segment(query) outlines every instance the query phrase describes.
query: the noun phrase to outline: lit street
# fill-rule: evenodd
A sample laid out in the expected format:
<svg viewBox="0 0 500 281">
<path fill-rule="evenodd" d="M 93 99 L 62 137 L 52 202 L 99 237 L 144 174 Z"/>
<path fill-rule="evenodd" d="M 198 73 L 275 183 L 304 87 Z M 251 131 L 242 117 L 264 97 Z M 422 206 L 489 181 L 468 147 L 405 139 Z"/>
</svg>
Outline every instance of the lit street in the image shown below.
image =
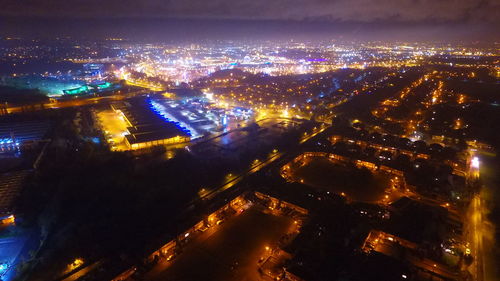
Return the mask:
<svg viewBox="0 0 500 281">
<path fill-rule="evenodd" d="M 490 157 L 483 156 L 480 169 L 481 173 L 481 179 L 484 185 L 480 193 L 474 196 L 467 211 L 465 224 L 466 228 L 464 232 L 467 240 L 470 244 L 471 254 L 474 259 L 470 270 L 476 281 L 495 281 L 500 280 L 500 276 L 497 275 L 498 267 L 495 263 L 493 255 L 495 244 L 495 225 L 487 219 L 489 212 L 489 202 L 493 196 L 492 192 L 497 192 L 490 187 L 494 183 L 494 179 L 498 177 L 494 170 L 495 164 Z"/>
<path fill-rule="evenodd" d="M 232 187 L 244 179 L 245 177 L 257 172 L 268 165 L 280 158 L 284 154 L 279 152 L 274 152 L 269 158 L 264 161 L 256 163 L 257 164 L 252 164 L 251 168 L 242 174 L 238 175 L 228 175 L 227 181 L 221 186 L 204 194 L 201 198 L 205 198 L 209 199 L 222 192 Z"/>
</svg>

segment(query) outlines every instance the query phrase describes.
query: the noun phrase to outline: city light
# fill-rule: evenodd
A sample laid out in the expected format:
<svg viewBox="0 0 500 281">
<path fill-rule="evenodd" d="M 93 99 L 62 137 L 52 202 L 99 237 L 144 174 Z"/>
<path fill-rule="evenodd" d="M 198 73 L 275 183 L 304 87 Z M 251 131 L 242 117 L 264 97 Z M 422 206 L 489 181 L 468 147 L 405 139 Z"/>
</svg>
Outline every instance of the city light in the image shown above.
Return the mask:
<svg viewBox="0 0 500 281">
<path fill-rule="evenodd" d="M 480 166 L 480 162 L 478 157 L 473 157 L 471 160 L 471 167 L 477 169 L 479 169 Z"/>
<path fill-rule="evenodd" d="M 488 167 L 498 149 L 494 132 L 500 128 L 493 120 L 498 116 L 499 51 L 493 43 L 476 41 L 483 32 L 455 42 L 425 40 L 406 43 L 405 40 L 384 40 L 374 32 L 349 32 L 342 36 L 276 33 L 277 28 L 261 29 L 274 35 L 264 41 L 262 32 L 245 38 L 217 38 L 208 28 L 195 29 L 209 40 L 196 39 L 197 36 L 184 36 L 181 21 L 172 26 L 177 32 L 169 33 L 159 22 L 150 32 L 140 32 L 136 24 L 133 29 L 123 28 L 123 39 L 96 29 L 98 37 L 81 39 L 74 33 L 63 36 L 50 31 L 50 40 L 33 38 L 20 32 L 19 37 L 0 37 L 0 58 L 3 66 L 0 85 L 4 92 L 0 103 L 0 280 L 14 280 L 10 275 L 32 276 L 42 280 L 307 280 L 307 271 L 328 280 L 332 268 L 354 280 L 384 279 L 417 280 L 420 274 L 441 280 L 470 279 L 472 281 L 486 280 L 497 264 L 491 259 L 496 225 L 490 221 L 495 166 Z M 262 10 L 270 20 L 292 14 L 302 23 L 318 12 L 326 20 L 353 16 L 340 12 L 332 16 L 324 3 L 302 9 L 308 13 L 274 13 L 279 4 Z M 60 218 L 43 236 L 60 238 L 71 243 L 38 243 L 37 222 L 42 222 L 46 200 L 31 200 L 26 205 L 24 198 L 51 199 L 51 217 Z M 342 260 L 341 267 L 326 251 L 334 245 Z M 429 15 L 415 15 L 415 22 L 434 17 L 441 9 L 429 9 Z M 122 18 L 117 14 L 127 9 L 105 9 L 110 12 L 96 17 Z M 141 228 L 140 239 L 122 229 Z M 171 35 L 168 40 L 151 35 L 158 30 Z M 227 27 L 245 33 L 244 22 Z M 363 267 L 375 271 L 359 269 L 359 253 L 363 253 Z M 362 22 L 385 15 L 371 15 Z M 404 35 L 414 41 L 422 36 Z M 95 221 L 94 217 L 105 216 L 107 220 Z M 152 15 L 162 14 L 160 5 Z M 227 15 L 227 18 L 241 18 L 241 15 Z"/>
<path fill-rule="evenodd" d="M 84 264 L 84 260 L 81 258 L 77 258 L 72 262 L 70 263 L 66 269 L 66 273 L 70 272 L 80 267 Z"/>
</svg>

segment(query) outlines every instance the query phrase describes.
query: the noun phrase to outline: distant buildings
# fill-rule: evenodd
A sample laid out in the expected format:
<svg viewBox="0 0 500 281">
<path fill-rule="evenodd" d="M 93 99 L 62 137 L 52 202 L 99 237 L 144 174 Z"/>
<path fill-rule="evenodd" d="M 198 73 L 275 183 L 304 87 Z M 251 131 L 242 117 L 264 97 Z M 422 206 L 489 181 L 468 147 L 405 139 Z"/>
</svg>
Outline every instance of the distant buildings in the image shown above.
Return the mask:
<svg viewBox="0 0 500 281">
<path fill-rule="evenodd" d="M 85 76 L 92 77 L 99 77 L 103 74 L 104 70 L 104 65 L 102 64 L 91 63 L 87 63 L 83 65 L 83 73 Z"/>
<path fill-rule="evenodd" d="M 12 87 L 18 89 L 24 89 L 37 90 L 46 95 L 50 96 L 73 95 L 80 95 L 94 93 L 118 88 L 120 85 L 100 80 L 100 76 L 98 77 L 92 76 L 94 79 L 83 81 L 73 75 L 65 76 L 49 77 L 34 75 L 27 75 L 29 76 L 9 77 L 0 77 L 0 86 Z M 88 78 L 86 75 L 82 78 Z"/>
</svg>

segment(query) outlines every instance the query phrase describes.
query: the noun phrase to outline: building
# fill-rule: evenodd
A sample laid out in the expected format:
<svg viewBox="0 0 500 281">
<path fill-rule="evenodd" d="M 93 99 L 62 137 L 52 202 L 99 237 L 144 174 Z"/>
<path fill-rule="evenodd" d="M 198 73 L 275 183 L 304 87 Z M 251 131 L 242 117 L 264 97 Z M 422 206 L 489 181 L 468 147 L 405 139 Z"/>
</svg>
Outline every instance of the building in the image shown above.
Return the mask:
<svg viewBox="0 0 500 281">
<path fill-rule="evenodd" d="M 87 63 L 83 65 L 83 74 L 90 77 L 101 76 L 104 71 L 104 66 L 103 64 L 93 63 Z"/>
<path fill-rule="evenodd" d="M 18 171 L 15 172 L 0 174 L 0 224 L 4 224 L 6 223 L 13 222 L 14 214 L 14 210 L 15 202 L 22 190 L 23 184 L 30 171 Z"/>
<path fill-rule="evenodd" d="M 120 87 L 118 84 L 114 84 L 109 82 L 99 82 L 95 83 L 92 83 L 88 85 L 85 85 L 75 88 L 63 90 L 63 94 L 71 96 L 79 95 L 83 95 L 100 92 L 110 90 L 116 89 Z"/>
<path fill-rule="evenodd" d="M 131 127 L 131 134 L 125 136 L 125 140 L 128 146 L 133 150 L 151 147 L 153 146 L 174 144 L 186 142 L 190 141 L 190 136 L 180 135 L 177 129 L 172 128 L 171 130 L 163 128 L 157 127 L 151 127 L 146 131 L 142 128 L 136 129 L 136 127 Z"/>
<path fill-rule="evenodd" d="M 43 140 L 46 133 L 50 126 L 49 122 L 45 121 L 19 121 L 5 120 L 0 123 L 0 153 L 5 152 L 13 151 L 17 151 L 21 146 L 28 146 L 39 141 Z"/>
<path fill-rule="evenodd" d="M 179 124 L 165 119 L 150 107 L 146 100 L 142 98 L 136 98 L 125 102 L 121 102 L 112 104 L 113 111 L 121 113 L 127 125 L 128 134 L 125 135 L 125 141 L 128 148 L 132 150 L 142 149 L 160 145 L 166 145 L 182 143 L 190 141 L 191 137 L 190 133 Z"/>
</svg>

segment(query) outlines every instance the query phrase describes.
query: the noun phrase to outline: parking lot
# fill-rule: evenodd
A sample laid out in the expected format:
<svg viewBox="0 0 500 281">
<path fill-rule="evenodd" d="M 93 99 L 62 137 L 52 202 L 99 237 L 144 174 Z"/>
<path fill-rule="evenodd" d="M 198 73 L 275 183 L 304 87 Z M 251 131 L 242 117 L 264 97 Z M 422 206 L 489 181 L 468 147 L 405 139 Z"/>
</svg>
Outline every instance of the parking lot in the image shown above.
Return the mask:
<svg viewBox="0 0 500 281">
<path fill-rule="evenodd" d="M 145 276 L 144 280 L 164 280 L 203 281 L 261 280 L 261 276 L 258 270 L 259 262 L 271 254 L 272 249 L 276 246 L 279 240 L 293 226 L 293 220 L 287 217 L 273 215 L 263 212 L 259 206 L 254 206 L 239 215 L 231 218 L 219 225 L 208 230 L 190 242 L 180 255 L 172 261 L 162 261 L 157 265 Z"/>
</svg>

